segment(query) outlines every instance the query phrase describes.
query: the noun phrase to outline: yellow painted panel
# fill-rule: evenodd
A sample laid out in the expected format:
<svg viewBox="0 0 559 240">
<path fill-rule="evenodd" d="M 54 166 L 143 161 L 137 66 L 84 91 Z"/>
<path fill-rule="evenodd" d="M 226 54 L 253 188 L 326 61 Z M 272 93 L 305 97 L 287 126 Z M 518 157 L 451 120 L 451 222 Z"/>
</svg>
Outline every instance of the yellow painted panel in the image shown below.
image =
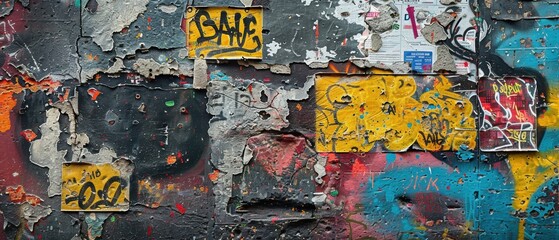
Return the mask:
<svg viewBox="0 0 559 240">
<path fill-rule="evenodd" d="M 62 202 L 61 207 L 61 211 L 127 211 L 129 207 L 129 186 L 131 170 L 129 170 L 130 162 L 126 160 L 119 160 L 113 163 L 101 164 L 92 164 L 76 162 L 63 164 L 62 171 L 62 185 L 61 198 Z"/>
<path fill-rule="evenodd" d="M 475 147 L 477 134 L 475 124 L 475 119 L 472 115 L 473 105 L 468 99 L 459 94 L 450 91 L 452 86 L 446 78 L 442 76 L 434 78 L 433 89 L 422 93 L 418 98 L 416 93 L 417 85 L 413 76 L 382 75 L 352 76 L 326 74 L 317 76 L 315 85 L 316 89 L 316 147 L 319 152 L 367 152 L 376 146 L 381 146 L 387 151 L 405 151 L 415 143 L 424 150 L 437 151 L 458 150 L 462 144 L 471 149 Z"/>
<path fill-rule="evenodd" d="M 189 58 L 222 59 L 262 59 L 263 39 L 262 31 L 263 27 L 263 17 L 262 8 L 257 7 L 245 8 L 215 7 L 189 7 L 186 14 L 187 20 L 187 45 Z"/>
</svg>

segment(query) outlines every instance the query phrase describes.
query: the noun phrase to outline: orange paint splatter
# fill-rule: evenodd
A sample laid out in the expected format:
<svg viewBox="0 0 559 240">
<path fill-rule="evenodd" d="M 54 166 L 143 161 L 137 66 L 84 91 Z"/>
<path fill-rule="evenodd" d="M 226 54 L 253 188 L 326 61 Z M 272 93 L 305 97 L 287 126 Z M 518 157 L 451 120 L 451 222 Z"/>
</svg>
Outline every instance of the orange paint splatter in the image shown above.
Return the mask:
<svg viewBox="0 0 559 240">
<path fill-rule="evenodd" d="M 6 79 L 0 79 L 0 133 L 8 131 L 11 127 L 10 113 L 12 112 L 17 103 L 13 96 L 14 94 L 18 94 L 26 90 L 30 90 L 31 92 L 44 91 L 51 93 L 56 89 L 61 86 L 61 83 L 54 81 L 49 78 L 47 78 L 39 82 L 27 76 L 22 76 L 24 83 L 19 83 L 20 77 L 16 75 L 15 80 L 15 84 L 13 81 Z"/>
<path fill-rule="evenodd" d="M 213 182 L 215 183 L 218 179 L 219 175 L 219 171 L 218 170 L 214 170 L 212 173 L 208 174 L 209 179 Z"/>
<path fill-rule="evenodd" d="M 36 140 L 37 134 L 32 131 L 34 130 L 28 129 L 21 131 L 20 135 L 23 137 L 29 142 L 33 141 L 35 138 Z"/>
<path fill-rule="evenodd" d="M 178 158 L 174 155 L 169 155 L 167 158 L 167 164 L 170 165 L 176 163 L 177 159 Z"/>
<path fill-rule="evenodd" d="M 24 189 L 23 186 L 19 185 L 20 186 L 14 187 L 10 186 L 6 188 L 6 194 L 8 194 L 10 198 L 10 201 L 16 203 L 22 203 L 26 202 L 34 206 L 39 205 L 39 204 L 44 201 L 40 198 L 32 194 L 27 194 Z"/>
<path fill-rule="evenodd" d="M 302 106 L 299 102 L 296 106 L 296 109 L 299 111 L 301 111 L 303 107 Z"/>
<path fill-rule="evenodd" d="M 89 88 L 87 91 L 90 96 L 91 96 L 91 100 L 95 101 L 100 94 L 102 94 L 102 92 L 94 88 Z"/>
</svg>

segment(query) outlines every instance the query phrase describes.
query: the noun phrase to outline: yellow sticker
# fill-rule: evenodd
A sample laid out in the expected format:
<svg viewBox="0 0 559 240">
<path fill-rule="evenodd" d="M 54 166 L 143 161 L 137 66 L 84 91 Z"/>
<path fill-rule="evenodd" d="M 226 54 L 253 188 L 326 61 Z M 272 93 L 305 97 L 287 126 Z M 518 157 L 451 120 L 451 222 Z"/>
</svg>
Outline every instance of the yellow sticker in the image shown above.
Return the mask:
<svg viewBox="0 0 559 240">
<path fill-rule="evenodd" d="M 188 53 L 189 58 L 220 59 L 262 59 L 263 39 L 262 31 L 263 27 L 263 17 L 262 8 L 257 7 L 245 8 L 215 7 L 189 7 L 186 14 L 188 27 L 187 42 Z"/>
<path fill-rule="evenodd" d="M 422 149 L 430 151 L 439 151 L 458 150 L 462 144 L 471 149 L 475 148 L 477 133 L 475 123 L 475 119 L 472 115 L 473 105 L 467 98 L 450 90 L 452 86 L 445 76 L 433 77 L 434 85 L 433 89 L 424 92 L 420 95 L 416 94 L 417 84 L 413 76 L 381 75 L 353 76 L 326 74 L 316 76 L 316 147 L 318 152 L 369 152 L 376 146 L 382 146 L 384 151 L 405 151 L 415 143 Z"/>
<path fill-rule="evenodd" d="M 61 211 L 127 211 L 129 207 L 129 195 L 130 177 L 133 167 L 130 161 L 121 159 L 112 163 L 100 164 L 93 164 L 77 162 L 67 163 L 63 164 L 62 171 L 62 185 L 61 198 L 62 202 L 61 207 Z"/>
</svg>

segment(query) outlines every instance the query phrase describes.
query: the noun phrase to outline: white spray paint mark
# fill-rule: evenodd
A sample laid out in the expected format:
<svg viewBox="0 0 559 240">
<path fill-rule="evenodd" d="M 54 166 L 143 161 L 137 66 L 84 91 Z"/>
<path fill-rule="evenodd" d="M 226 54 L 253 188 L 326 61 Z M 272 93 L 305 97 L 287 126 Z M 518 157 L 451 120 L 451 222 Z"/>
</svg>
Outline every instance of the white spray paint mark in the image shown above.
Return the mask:
<svg viewBox="0 0 559 240">
<path fill-rule="evenodd" d="M 301 0 L 302 3 L 304 3 L 304 6 L 309 6 L 312 2 L 314 0 Z"/>
<path fill-rule="evenodd" d="M 266 44 L 268 51 L 268 56 L 274 56 L 278 51 L 281 47 L 281 45 L 277 42 L 275 41 L 270 42 L 272 43 Z"/>
</svg>

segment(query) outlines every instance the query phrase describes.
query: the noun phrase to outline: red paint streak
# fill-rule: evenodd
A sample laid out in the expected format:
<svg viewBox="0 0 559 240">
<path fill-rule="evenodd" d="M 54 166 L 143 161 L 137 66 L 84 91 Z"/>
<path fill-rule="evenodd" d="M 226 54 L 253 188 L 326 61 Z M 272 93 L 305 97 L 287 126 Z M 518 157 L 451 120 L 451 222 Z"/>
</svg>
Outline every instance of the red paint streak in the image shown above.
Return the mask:
<svg viewBox="0 0 559 240">
<path fill-rule="evenodd" d="M 408 7 L 406 9 L 410 18 L 411 24 L 412 24 L 412 28 L 414 36 L 414 40 L 415 39 L 418 37 L 418 33 L 417 26 L 415 19 L 415 13 L 414 15 L 415 10 L 413 6 L 408 5 Z"/>
<path fill-rule="evenodd" d="M 275 224 L 279 219 L 279 217 L 275 216 L 271 218 L 272 225 L 273 224 Z"/>
<path fill-rule="evenodd" d="M 180 203 L 176 203 L 176 205 L 175 205 L 177 209 L 181 215 L 184 215 L 186 211 L 186 210 L 182 204 Z"/>
<path fill-rule="evenodd" d="M 34 130 L 28 129 L 25 130 L 21 131 L 20 134 L 22 136 L 26 139 L 26 141 L 30 142 L 34 140 L 35 138 L 36 140 L 37 134 L 32 131 Z"/>
<path fill-rule="evenodd" d="M 186 17 L 183 17 L 182 21 L 181 22 L 181 28 L 183 32 L 187 33 L 187 21 Z M 188 35 L 187 38 L 188 40 Z"/>
<path fill-rule="evenodd" d="M 6 194 L 8 194 L 10 198 L 10 202 L 11 201 L 15 203 L 22 203 L 26 202 L 34 206 L 39 205 L 43 200 L 35 195 L 31 194 L 27 194 L 24 189 L 23 186 L 20 185 L 16 187 L 15 188 L 10 186 L 6 188 Z"/>
<path fill-rule="evenodd" d="M 177 156 L 177 157 L 181 162 L 182 164 L 183 162 L 183 157 L 182 159 L 183 156 L 181 151 L 178 151 Z"/>
<path fill-rule="evenodd" d="M 151 236 L 153 231 L 152 226 L 148 226 L 147 231 L 147 235 L 148 237 Z"/>
<path fill-rule="evenodd" d="M 97 98 L 102 92 L 94 88 L 89 88 L 87 91 L 90 96 L 91 96 L 91 100 L 96 101 Z"/>
<path fill-rule="evenodd" d="M 356 159 L 354 164 L 353 164 L 351 172 L 354 173 L 363 173 L 367 172 L 367 167 L 360 161 L 362 160 Z"/>
</svg>

